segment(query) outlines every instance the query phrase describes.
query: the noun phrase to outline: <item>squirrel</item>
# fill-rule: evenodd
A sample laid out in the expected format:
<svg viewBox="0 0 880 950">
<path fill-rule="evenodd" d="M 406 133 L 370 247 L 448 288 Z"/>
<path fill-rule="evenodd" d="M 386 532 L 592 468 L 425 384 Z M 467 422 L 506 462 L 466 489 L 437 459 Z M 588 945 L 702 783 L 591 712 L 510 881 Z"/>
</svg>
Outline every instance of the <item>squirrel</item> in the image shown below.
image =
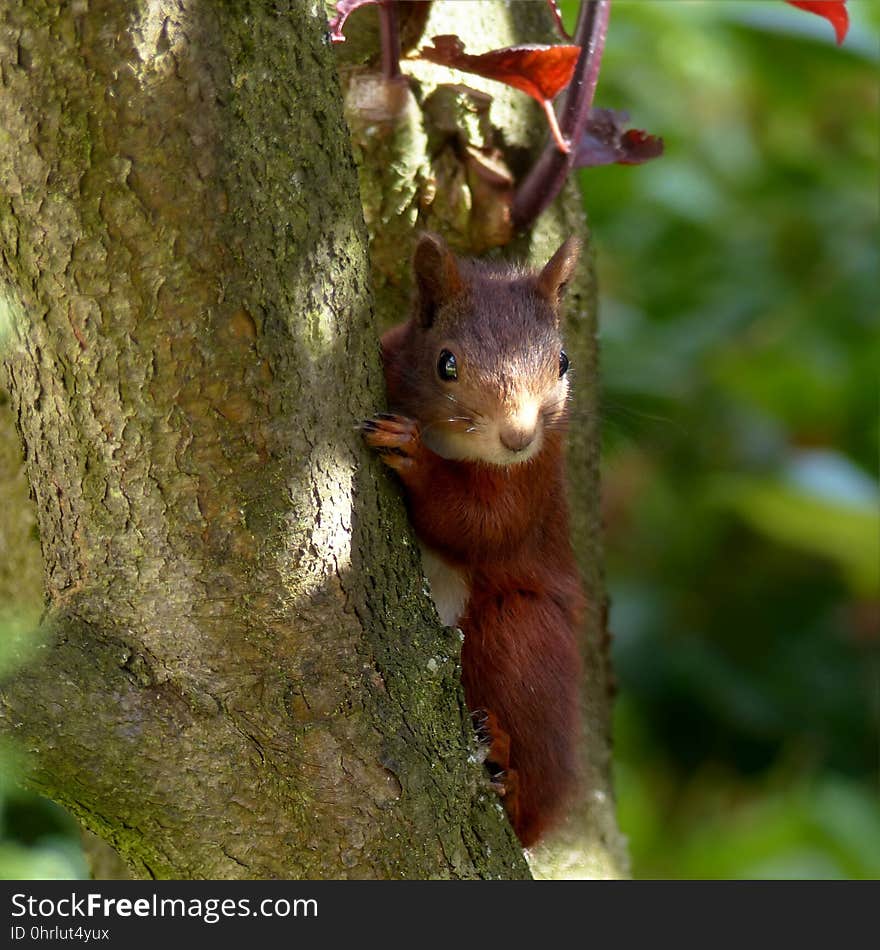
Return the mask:
<svg viewBox="0 0 880 950">
<path fill-rule="evenodd" d="M 423 566 L 442 623 L 459 627 L 464 635 L 461 662 L 465 698 L 481 737 L 488 746 L 486 764 L 522 846 L 531 847 L 560 816 L 576 781 L 580 707 L 581 660 L 577 635 L 584 607 L 582 587 L 570 540 L 563 456 L 569 389 L 569 363 L 561 338 L 560 307 L 564 291 L 576 267 L 580 246 L 574 237 L 566 241 L 539 273 L 455 257 L 438 235 L 423 234 L 412 258 L 416 290 L 412 317 L 384 333 L 381 344 L 390 413 L 381 413 L 362 424 L 364 439 L 402 480 L 409 515 L 422 549 Z"/>
</svg>

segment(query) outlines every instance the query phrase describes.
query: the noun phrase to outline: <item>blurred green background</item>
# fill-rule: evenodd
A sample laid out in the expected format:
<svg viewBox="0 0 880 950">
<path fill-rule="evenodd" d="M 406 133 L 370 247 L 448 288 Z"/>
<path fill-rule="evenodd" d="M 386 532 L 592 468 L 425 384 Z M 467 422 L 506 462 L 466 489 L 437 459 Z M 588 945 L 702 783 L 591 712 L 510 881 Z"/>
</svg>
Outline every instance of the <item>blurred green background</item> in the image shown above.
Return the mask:
<svg viewBox="0 0 880 950">
<path fill-rule="evenodd" d="M 664 137 L 666 156 L 644 166 L 595 168 L 580 173 L 584 202 L 592 221 L 600 282 L 604 442 L 603 493 L 614 653 L 620 689 L 615 724 L 619 818 L 630 843 L 634 876 L 652 878 L 880 878 L 880 490 L 878 486 L 878 383 L 880 367 L 878 233 L 880 4 L 850 0 L 851 32 L 839 49 L 827 21 L 779 2 L 615 2 L 595 103 L 629 111 L 632 125 Z M 564 8 L 573 24 L 576 2 Z"/>
<path fill-rule="evenodd" d="M 878 486 L 878 226 L 880 4 L 850 0 L 852 31 L 840 50 L 826 21 L 777 1 L 615 0 L 596 104 L 630 111 L 633 125 L 665 137 L 666 155 L 644 166 L 595 168 L 580 173 L 585 202 L 593 223 L 601 292 L 605 511 L 608 575 L 620 692 L 616 709 L 617 788 L 621 826 L 629 838 L 636 878 L 880 877 L 880 490 Z M 59 809 L 14 789 L 10 754 L 0 749 L 0 877 L 73 877 L 87 874 L 73 824 Z M 578 3 L 561 4 L 571 25 Z"/>
<path fill-rule="evenodd" d="M 26 791 L 17 784 L 17 778 L 24 773 L 23 750 L 3 741 L 0 745 L 0 879 L 68 879 L 89 877 L 89 871 L 81 849 L 79 831 L 73 819 L 63 810 L 48 800 Z M 0 604 L 0 678 L 34 658 L 40 647 L 39 638 L 33 634 L 40 619 L 37 611 L 25 613 L 10 611 Z M 5 475 L 4 459 L 0 458 L 0 475 Z M 4 553 L 0 542 L 0 556 Z"/>
</svg>

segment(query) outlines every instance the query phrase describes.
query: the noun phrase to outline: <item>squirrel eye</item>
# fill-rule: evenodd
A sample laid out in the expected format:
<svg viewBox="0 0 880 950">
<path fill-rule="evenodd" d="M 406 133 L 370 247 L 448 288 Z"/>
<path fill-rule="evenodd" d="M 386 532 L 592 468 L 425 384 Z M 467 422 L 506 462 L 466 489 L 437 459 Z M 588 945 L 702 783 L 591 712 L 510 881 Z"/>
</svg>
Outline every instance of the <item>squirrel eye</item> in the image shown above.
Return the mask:
<svg viewBox="0 0 880 950">
<path fill-rule="evenodd" d="M 457 380 L 457 363 L 455 355 L 449 351 L 444 349 L 440 354 L 437 367 L 440 378 L 447 381 L 452 381 Z"/>
<path fill-rule="evenodd" d="M 559 378 L 561 379 L 567 372 L 570 366 L 570 362 L 568 357 L 564 350 L 560 352 L 559 363 Z"/>
</svg>

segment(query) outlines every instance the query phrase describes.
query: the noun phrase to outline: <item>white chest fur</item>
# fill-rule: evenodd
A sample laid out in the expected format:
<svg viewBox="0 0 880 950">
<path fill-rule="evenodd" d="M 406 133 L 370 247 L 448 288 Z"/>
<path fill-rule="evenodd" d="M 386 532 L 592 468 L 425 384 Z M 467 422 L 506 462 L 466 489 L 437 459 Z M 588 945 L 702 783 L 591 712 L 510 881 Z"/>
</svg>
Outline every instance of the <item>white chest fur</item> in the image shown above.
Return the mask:
<svg viewBox="0 0 880 950">
<path fill-rule="evenodd" d="M 458 569 L 450 566 L 428 548 L 421 544 L 422 565 L 425 575 L 429 582 L 432 597 L 441 621 L 445 626 L 456 626 L 463 613 L 469 596 L 469 586 L 465 577 Z"/>
</svg>

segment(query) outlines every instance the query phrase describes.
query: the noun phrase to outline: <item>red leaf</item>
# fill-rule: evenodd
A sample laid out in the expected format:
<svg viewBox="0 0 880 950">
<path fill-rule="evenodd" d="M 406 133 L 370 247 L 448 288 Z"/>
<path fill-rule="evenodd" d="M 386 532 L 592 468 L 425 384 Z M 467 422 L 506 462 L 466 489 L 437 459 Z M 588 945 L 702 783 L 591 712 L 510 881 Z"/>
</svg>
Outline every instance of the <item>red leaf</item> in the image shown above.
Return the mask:
<svg viewBox="0 0 880 950">
<path fill-rule="evenodd" d="M 422 48 L 421 55 L 432 62 L 469 72 L 513 86 L 527 93 L 537 100 L 553 99 L 570 81 L 581 47 L 568 45 L 529 45 L 503 48 L 480 54 L 466 54 L 461 40 L 456 35 L 433 36 L 434 47 Z"/>
<path fill-rule="evenodd" d="M 336 15 L 333 19 L 329 21 L 330 36 L 332 43 L 340 43 L 345 42 L 345 38 L 342 33 L 342 29 L 349 15 L 358 8 L 365 5 L 377 5 L 381 0 L 340 0 L 336 4 Z"/>
<path fill-rule="evenodd" d="M 640 164 L 662 155 L 664 146 L 663 139 L 635 129 L 623 130 L 629 117 L 626 112 L 594 107 L 590 112 L 585 131 L 576 151 L 574 168 L 591 167 L 616 163 L 623 164 Z"/>
<path fill-rule="evenodd" d="M 787 0 L 785 1 L 798 8 L 803 9 L 826 18 L 833 26 L 835 31 L 837 44 L 842 44 L 847 33 L 849 22 L 848 12 L 845 5 L 846 0 Z"/>
<path fill-rule="evenodd" d="M 664 143 L 662 137 L 651 135 L 642 130 L 630 129 L 625 132 L 621 138 L 620 143 L 621 157 L 617 160 L 621 164 L 640 164 L 652 159 L 662 156 L 664 149 Z"/>
<path fill-rule="evenodd" d="M 466 54 L 461 40 L 455 35 L 433 36 L 433 47 L 421 48 L 422 57 L 435 63 L 475 74 L 510 85 L 530 95 L 543 106 L 559 149 L 568 152 L 568 145 L 562 137 L 550 101 L 570 82 L 580 50 L 579 46 L 563 45 L 532 45 L 503 48 L 480 54 Z"/>
</svg>

